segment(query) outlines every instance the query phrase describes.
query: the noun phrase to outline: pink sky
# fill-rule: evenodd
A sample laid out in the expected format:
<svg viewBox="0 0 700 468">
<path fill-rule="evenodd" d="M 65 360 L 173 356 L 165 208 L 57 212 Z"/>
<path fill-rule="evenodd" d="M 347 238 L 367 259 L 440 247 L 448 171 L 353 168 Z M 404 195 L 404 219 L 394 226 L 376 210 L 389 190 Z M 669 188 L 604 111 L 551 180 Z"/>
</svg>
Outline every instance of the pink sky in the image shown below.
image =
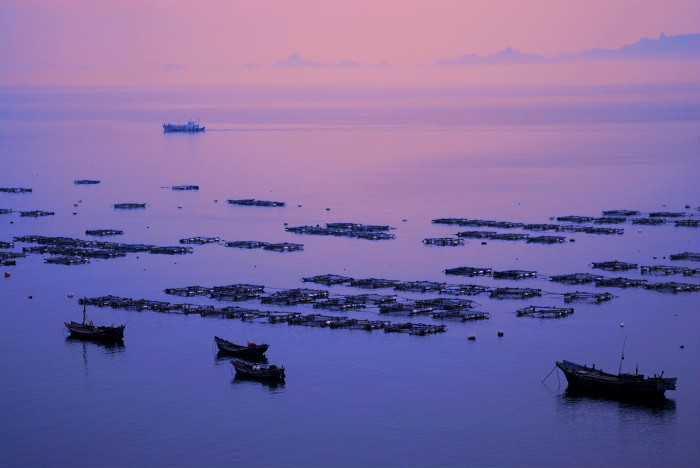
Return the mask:
<svg viewBox="0 0 700 468">
<path fill-rule="evenodd" d="M 578 52 L 595 48 L 614 49 L 646 37 L 700 33 L 700 2 L 696 0 L 502 0 L 464 1 L 312 0 L 246 1 L 224 0 L 183 1 L 177 0 L 1 0 L 0 11 L 0 85 L 51 84 L 131 85 L 289 83 L 402 85 L 515 84 L 552 84 L 675 81 L 698 81 L 698 63 L 628 63 L 583 65 L 435 67 L 434 62 L 473 53 L 484 55 L 510 47 L 520 51 L 551 57 L 563 52 Z M 333 64 L 349 59 L 363 65 L 356 68 L 324 68 L 282 69 L 272 66 L 295 52 L 309 61 Z M 388 62 L 391 67 L 375 67 L 379 62 Z M 260 68 L 243 68 L 252 63 Z"/>
</svg>

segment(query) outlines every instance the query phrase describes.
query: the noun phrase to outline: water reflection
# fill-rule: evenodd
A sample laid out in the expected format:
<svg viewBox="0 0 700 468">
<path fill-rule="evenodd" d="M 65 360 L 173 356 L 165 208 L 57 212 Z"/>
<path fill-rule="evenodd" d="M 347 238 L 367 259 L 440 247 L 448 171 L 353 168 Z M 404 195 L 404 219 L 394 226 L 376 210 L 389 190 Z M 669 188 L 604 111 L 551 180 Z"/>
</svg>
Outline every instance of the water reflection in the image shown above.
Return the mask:
<svg viewBox="0 0 700 468">
<path fill-rule="evenodd" d="M 82 348 L 82 358 L 86 379 L 89 375 L 88 359 L 89 349 L 93 350 L 97 350 L 98 354 L 109 355 L 119 354 L 125 350 L 125 346 L 123 340 L 113 341 L 103 341 L 77 338 L 70 335 L 65 338 L 66 347 L 81 346 Z"/>
<path fill-rule="evenodd" d="M 254 357 L 238 358 L 228 353 L 219 351 L 216 355 L 217 364 L 224 362 L 230 363 L 231 359 L 240 359 L 251 363 L 260 364 L 267 364 L 268 360 L 266 356 Z"/>
<path fill-rule="evenodd" d="M 108 354 L 114 354 L 122 352 L 125 350 L 125 345 L 123 340 L 111 341 L 90 340 L 90 339 L 77 338 L 69 335 L 65 339 L 66 343 L 83 344 L 83 351 L 90 347 L 102 349 Z"/>
<path fill-rule="evenodd" d="M 268 389 L 272 393 L 278 393 L 285 389 L 285 382 L 276 380 L 268 380 L 245 377 L 235 374 L 231 385 L 235 387 L 240 386 L 262 386 Z"/>
<path fill-rule="evenodd" d="M 601 395 L 592 395 L 567 388 L 561 396 L 559 404 L 566 409 L 571 410 L 604 408 L 617 409 L 621 411 L 639 412 L 651 416 L 660 416 L 666 418 L 675 417 L 676 405 L 676 400 L 666 398 L 656 399 L 646 399 L 630 397 L 620 397 Z"/>
</svg>

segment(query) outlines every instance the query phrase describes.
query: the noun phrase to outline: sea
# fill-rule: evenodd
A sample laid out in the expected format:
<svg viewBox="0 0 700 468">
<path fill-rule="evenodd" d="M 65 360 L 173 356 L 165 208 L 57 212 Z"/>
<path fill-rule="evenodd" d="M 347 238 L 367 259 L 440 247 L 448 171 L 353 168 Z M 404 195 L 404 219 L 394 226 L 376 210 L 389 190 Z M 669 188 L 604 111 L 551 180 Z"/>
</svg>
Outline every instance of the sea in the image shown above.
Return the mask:
<svg viewBox="0 0 700 468">
<path fill-rule="evenodd" d="M 49 236 L 178 247 L 181 239 L 203 236 L 221 239 L 181 255 L 138 253 L 76 265 L 48 264 L 51 254 L 31 253 L 0 266 L 0 447 L 0 466 L 54 467 L 81 466 L 699 466 L 700 457 L 700 291 L 665 292 L 646 288 L 564 284 L 549 280 L 554 275 L 581 273 L 661 283 L 700 284 L 700 261 L 670 259 L 673 254 L 700 252 L 700 230 L 674 222 L 700 219 L 700 84 L 547 87 L 383 88 L 264 86 L 140 88 L 130 87 L 0 87 L 0 188 L 32 188 L 28 193 L 0 192 L 0 256 L 38 245 L 14 239 L 24 236 Z M 79 299 L 107 296 L 212 306 L 445 326 L 444 332 L 424 335 L 270 323 L 266 320 L 87 306 L 87 318 L 98 324 L 126 324 L 123 343 L 107 344 L 70 339 L 63 322 L 83 319 Z M 377 307 L 336 311 L 314 308 L 312 304 L 270 305 L 258 299 L 236 302 L 166 294 L 165 288 L 260 284 L 267 295 L 294 288 L 321 289 L 332 298 L 361 294 L 395 295 L 398 302 L 453 297 L 474 301 L 472 310 L 490 314 L 488 319 L 474 321 L 381 313 Z M 677 388 L 653 403 L 571 393 L 555 362 L 565 359 L 615 373 L 622 371 L 677 378 Z M 301 279 L 328 274 L 344 276 L 540 290 L 537 297 L 496 299 L 487 292 L 470 296 L 318 284 Z M 216 354 L 214 335 L 238 343 L 268 343 L 267 363 L 286 367 L 282 384 L 237 378 L 229 359 Z M 614 228 L 624 233 L 536 232 L 521 228 L 473 227 L 434 223 L 439 217 Z M 342 222 L 389 226 L 392 240 L 290 233 L 284 228 Z M 427 245 L 423 239 L 450 238 L 469 230 L 563 236 L 557 244 L 469 237 L 459 246 Z M 446 275 L 444 270 L 463 266 L 538 272 L 536 277 L 517 280 Z M 302 243 L 303 251 L 287 252 L 226 247 L 231 240 Z M 556 220 L 571 215 L 600 218 L 605 210 L 639 211 L 619 224 L 575 223 Z M 559 318 L 519 316 L 517 311 L 528 306 L 570 308 L 575 312 Z M 207 130 L 200 133 L 163 133 L 162 124 L 198 121 Z M 563 302 L 565 292 L 612 293 L 612 300 Z M 642 275 L 641 266 L 686 267 L 687 274 Z M 237 206 L 226 199 L 285 201 L 285 207 Z M 628 271 L 606 271 L 592 266 L 609 260 L 637 264 Z M 98 239 L 85 234 L 92 229 L 123 229 L 123 235 Z M 631 222 L 659 211 L 666 222 L 656 226 Z M 143 209 L 115 210 L 116 203 L 144 203 Z M 55 213 L 47 217 L 21 216 L 32 209 Z M 98 185 L 74 184 L 79 179 L 98 179 Z M 182 184 L 198 185 L 198 190 L 172 190 Z"/>
</svg>

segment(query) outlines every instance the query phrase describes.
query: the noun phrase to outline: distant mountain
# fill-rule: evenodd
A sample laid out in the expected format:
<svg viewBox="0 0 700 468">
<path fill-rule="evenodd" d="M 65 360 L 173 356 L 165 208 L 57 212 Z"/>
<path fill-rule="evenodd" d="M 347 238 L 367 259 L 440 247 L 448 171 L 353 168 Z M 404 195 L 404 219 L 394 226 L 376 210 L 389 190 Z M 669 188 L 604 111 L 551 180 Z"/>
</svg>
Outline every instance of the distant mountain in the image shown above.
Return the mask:
<svg viewBox="0 0 700 468">
<path fill-rule="evenodd" d="M 338 67 L 360 67 L 363 66 L 359 63 L 355 61 L 349 60 L 345 60 L 335 65 Z"/>
<path fill-rule="evenodd" d="M 301 58 L 298 54 L 294 53 L 287 58 L 278 62 L 273 66 L 278 67 L 322 67 L 327 65 L 322 63 L 314 62 Z"/>
<path fill-rule="evenodd" d="M 636 42 L 616 49 L 594 49 L 578 53 L 561 54 L 554 59 L 561 61 L 594 60 L 623 60 L 656 59 L 676 59 L 700 57 L 700 34 L 691 34 L 668 36 L 662 33 L 658 39 L 643 38 Z"/>
<path fill-rule="evenodd" d="M 440 66 L 453 65 L 478 65 L 501 64 L 529 64 L 595 60 L 623 60 L 700 58 L 700 34 L 691 34 L 668 36 L 662 33 L 658 39 L 643 38 L 636 42 L 616 49 L 593 49 L 578 53 L 564 53 L 552 58 L 545 58 L 539 55 L 522 53 L 510 47 L 500 51 L 483 57 L 476 54 L 469 54 L 453 60 L 440 60 L 435 63 Z"/>
<path fill-rule="evenodd" d="M 454 60 L 439 60 L 435 65 L 473 65 L 496 64 L 529 64 L 545 62 L 548 59 L 536 54 L 527 54 L 508 47 L 505 49 L 483 57 L 473 54 L 466 55 Z"/>
<path fill-rule="evenodd" d="M 275 67 L 329 67 L 352 68 L 362 67 L 361 63 L 351 60 L 346 60 L 330 65 L 325 63 L 315 62 L 304 59 L 294 52 L 287 58 L 274 64 Z"/>
</svg>

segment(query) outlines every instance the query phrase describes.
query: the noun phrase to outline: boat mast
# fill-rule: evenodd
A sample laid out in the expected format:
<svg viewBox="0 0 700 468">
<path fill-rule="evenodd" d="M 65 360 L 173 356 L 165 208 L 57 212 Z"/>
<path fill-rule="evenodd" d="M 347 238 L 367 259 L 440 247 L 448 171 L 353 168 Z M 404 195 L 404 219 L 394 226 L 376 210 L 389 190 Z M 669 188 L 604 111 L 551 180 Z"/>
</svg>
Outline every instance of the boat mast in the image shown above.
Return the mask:
<svg viewBox="0 0 700 468">
<path fill-rule="evenodd" d="M 618 376 L 621 372 L 621 368 L 622 362 L 624 359 L 624 350 L 626 342 L 626 338 L 628 337 L 625 337 L 625 341 L 624 339 L 623 345 L 620 362 L 618 373 Z"/>
</svg>

